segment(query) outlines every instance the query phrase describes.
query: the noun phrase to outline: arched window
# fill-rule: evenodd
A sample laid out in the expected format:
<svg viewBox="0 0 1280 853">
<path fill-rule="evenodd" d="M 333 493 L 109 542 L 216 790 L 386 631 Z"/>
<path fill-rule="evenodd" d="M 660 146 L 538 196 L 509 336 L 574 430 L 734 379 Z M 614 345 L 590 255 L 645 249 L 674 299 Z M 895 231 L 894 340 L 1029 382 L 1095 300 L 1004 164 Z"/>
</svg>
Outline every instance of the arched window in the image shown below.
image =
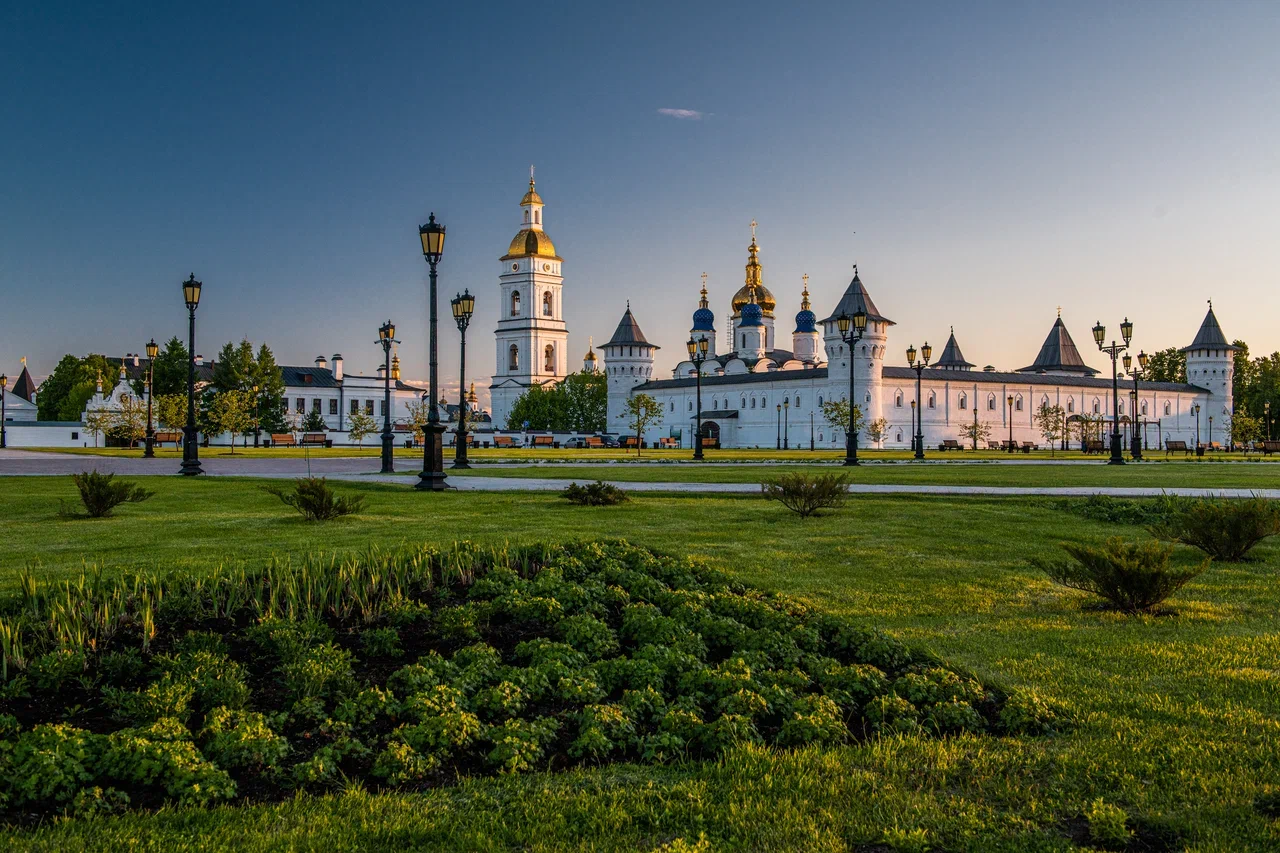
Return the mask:
<svg viewBox="0 0 1280 853">
<path fill-rule="evenodd" d="M 744 349 L 746 348 L 746 336 L 743 332 L 742 337 L 741 348 Z"/>
<path fill-rule="evenodd" d="M 552 316 L 552 295 L 550 291 L 546 291 L 543 296 L 543 315 L 548 317 Z"/>
<path fill-rule="evenodd" d="M 530 212 L 526 209 L 524 212 L 524 222 L 527 224 L 530 220 Z"/>
<path fill-rule="evenodd" d="M 1066 409 L 1068 413 L 1074 413 L 1074 399 L 1069 397 L 1067 403 L 1067 409 Z"/>
<path fill-rule="evenodd" d="M 823 399 L 822 395 L 819 395 L 817 403 L 820 408 L 823 404 Z"/>
<path fill-rule="evenodd" d="M 996 403 L 995 396 L 992 394 L 988 395 L 987 408 L 990 411 L 994 411 L 996 407 Z"/>
<path fill-rule="evenodd" d="M 555 374 L 556 370 L 554 345 L 548 343 L 544 350 L 544 370 L 548 373 Z"/>
<path fill-rule="evenodd" d="M 1023 411 L 1023 399 L 1020 395 L 1015 398 L 1015 411 Z"/>
<path fill-rule="evenodd" d="M 1146 401 L 1143 401 L 1141 405 L 1141 414 L 1145 417 L 1148 413 L 1148 405 Z"/>
<path fill-rule="evenodd" d="M 766 398 L 762 396 L 761 401 L 761 406 L 762 408 L 767 406 L 767 402 Z"/>
<path fill-rule="evenodd" d="M 633 364 L 630 369 L 630 374 L 634 376 L 636 372 L 636 368 Z"/>
<path fill-rule="evenodd" d="M 1166 401 L 1164 405 L 1164 415 L 1171 415 L 1171 402 Z"/>
<path fill-rule="evenodd" d="M 1119 401 L 1117 408 L 1117 414 L 1124 414 L 1125 410 L 1124 401 Z"/>
<path fill-rule="evenodd" d="M 1100 410 L 1100 404 L 1099 400 L 1095 398 L 1093 402 L 1093 414 L 1099 414 Z"/>
<path fill-rule="evenodd" d="M 934 392 L 930 392 L 927 403 L 928 408 L 934 409 L 936 405 L 936 398 Z"/>
<path fill-rule="evenodd" d="M 796 407 L 800 407 L 801 403 L 801 399 L 800 395 L 797 395 L 795 401 L 795 405 Z"/>
<path fill-rule="evenodd" d="M 513 290 L 511 297 L 511 316 L 519 316 L 520 312 L 520 305 L 521 299 L 519 290 Z"/>
<path fill-rule="evenodd" d="M 689 411 L 693 411 L 693 402 L 689 401 L 687 405 L 687 410 Z"/>
<path fill-rule="evenodd" d="M 670 401 L 670 407 L 669 411 L 673 413 L 674 411 L 674 401 Z"/>
<path fill-rule="evenodd" d="M 751 408 L 756 408 L 756 400 L 753 396 L 751 399 Z"/>
<path fill-rule="evenodd" d="M 903 404 L 903 397 L 900 391 L 895 394 L 895 408 L 901 408 Z"/>
<path fill-rule="evenodd" d="M 960 410 L 967 410 L 967 396 L 963 393 L 959 395 L 958 406 Z"/>
<path fill-rule="evenodd" d="M 540 224 L 540 211 L 534 211 L 534 224 Z"/>
<path fill-rule="evenodd" d="M 509 348 L 509 370 L 514 371 L 518 370 L 519 366 L 518 351 L 518 346 L 515 344 L 511 344 Z"/>
<path fill-rule="evenodd" d="M 747 407 L 747 402 L 746 398 L 742 398 L 740 408 L 742 409 L 746 409 Z"/>
<path fill-rule="evenodd" d="M 784 405 L 790 406 L 790 398 L 788 397 L 784 397 Z"/>
</svg>

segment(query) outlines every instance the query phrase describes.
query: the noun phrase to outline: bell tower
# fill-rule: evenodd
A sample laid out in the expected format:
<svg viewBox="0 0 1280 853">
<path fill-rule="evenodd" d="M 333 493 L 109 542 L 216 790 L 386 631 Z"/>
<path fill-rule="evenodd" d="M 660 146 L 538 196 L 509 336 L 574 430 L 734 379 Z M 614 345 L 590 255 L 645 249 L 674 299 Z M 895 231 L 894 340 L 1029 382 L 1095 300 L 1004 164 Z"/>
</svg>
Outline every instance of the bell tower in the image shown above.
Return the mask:
<svg viewBox="0 0 1280 853">
<path fill-rule="evenodd" d="M 498 324 L 496 331 L 496 369 L 491 384 L 493 422 L 498 429 L 508 427 L 507 418 L 517 399 L 532 385 L 558 384 L 568 372 L 567 330 L 563 317 L 561 259 L 543 227 L 544 203 L 537 192 L 531 166 L 528 189 L 521 201 L 522 217 L 519 230 L 500 259 Z"/>
</svg>

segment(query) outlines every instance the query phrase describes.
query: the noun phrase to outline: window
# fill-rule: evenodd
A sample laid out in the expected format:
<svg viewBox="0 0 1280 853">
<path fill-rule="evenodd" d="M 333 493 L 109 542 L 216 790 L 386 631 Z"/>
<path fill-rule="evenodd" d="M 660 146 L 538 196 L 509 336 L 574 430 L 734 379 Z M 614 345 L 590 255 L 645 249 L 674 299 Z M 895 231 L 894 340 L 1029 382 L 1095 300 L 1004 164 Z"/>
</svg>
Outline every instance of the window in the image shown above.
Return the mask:
<svg viewBox="0 0 1280 853">
<path fill-rule="evenodd" d="M 551 344 L 547 344 L 544 350 L 544 370 L 548 373 L 555 374 L 556 371 L 554 346 Z"/>
<path fill-rule="evenodd" d="M 312 403 L 312 412 L 320 412 L 322 402 L 320 398 L 313 398 Z"/>
<path fill-rule="evenodd" d="M 1100 411 L 1100 403 L 1096 398 L 1093 402 L 1093 413 L 1097 415 Z"/>
<path fill-rule="evenodd" d="M 761 406 L 762 408 L 767 406 L 767 402 L 765 398 L 762 395 L 761 402 Z"/>
<path fill-rule="evenodd" d="M 740 408 L 742 409 L 746 409 L 747 405 L 747 403 L 746 398 L 742 398 L 741 401 Z"/>
<path fill-rule="evenodd" d="M 509 348 L 509 353 L 508 366 L 510 371 L 517 371 L 519 367 L 518 348 L 517 344 L 511 344 Z"/>
<path fill-rule="evenodd" d="M 756 400 L 753 396 L 751 399 L 751 408 L 756 408 Z"/>
<path fill-rule="evenodd" d="M 817 402 L 820 408 L 823 404 L 823 398 L 820 394 Z"/>
<path fill-rule="evenodd" d="M 895 394 L 895 408 L 902 408 L 903 402 L 903 398 L 901 392 Z"/>
<path fill-rule="evenodd" d="M 790 404 L 790 398 L 788 397 L 784 397 L 784 405 L 789 406 Z"/>
<path fill-rule="evenodd" d="M 671 401 L 669 411 L 673 413 L 674 411 L 675 406 L 674 405 L 674 401 Z"/>
<path fill-rule="evenodd" d="M 687 405 L 688 412 L 689 411 L 693 411 L 693 402 L 689 401 Z"/>
<path fill-rule="evenodd" d="M 1145 417 L 1148 413 L 1148 405 L 1146 401 L 1143 401 L 1141 405 L 1141 414 Z"/>
<path fill-rule="evenodd" d="M 1117 410 L 1118 414 L 1124 414 L 1125 410 L 1124 404 L 1121 400 L 1118 404 Z"/>
<path fill-rule="evenodd" d="M 511 316 L 519 316 L 520 312 L 520 292 L 517 290 L 513 290 L 511 297 Z"/>
<path fill-rule="evenodd" d="M 800 395 L 797 395 L 795 400 L 795 404 L 796 408 L 801 406 L 801 399 Z"/>
<path fill-rule="evenodd" d="M 1015 410 L 1019 412 L 1023 410 L 1023 399 L 1019 395 L 1015 400 Z"/>
<path fill-rule="evenodd" d="M 934 409 L 936 406 L 936 398 L 934 393 L 930 392 L 927 403 L 929 409 Z"/>
<path fill-rule="evenodd" d="M 364 410 L 366 415 L 373 415 L 374 409 L 373 400 L 368 398 L 365 402 Z"/>
<path fill-rule="evenodd" d="M 1164 415 L 1171 415 L 1171 403 L 1167 401 L 1164 405 Z"/>
<path fill-rule="evenodd" d="M 296 412 L 300 414 L 305 413 L 306 408 L 305 399 L 300 397 L 296 399 Z"/>
<path fill-rule="evenodd" d="M 1074 413 L 1074 402 L 1073 398 L 1068 398 L 1066 411 L 1069 413 Z"/>
<path fill-rule="evenodd" d="M 713 410 L 718 410 L 718 400 L 713 400 Z"/>
<path fill-rule="evenodd" d="M 350 402 L 350 413 L 354 415 L 358 413 L 359 409 L 359 401 L 353 398 Z"/>
<path fill-rule="evenodd" d="M 338 400 L 335 398 L 331 398 L 329 401 L 329 415 L 338 415 Z"/>
<path fill-rule="evenodd" d="M 994 411 L 996 407 L 996 403 L 994 395 L 989 395 L 987 403 L 988 403 L 987 407 L 988 411 Z"/>
<path fill-rule="evenodd" d="M 534 224 L 540 224 L 540 211 L 534 210 Z"/>
<path fill-rule="evenodd" d="M 964 394 L 960 394 L 958 402 L 958 408 L 961 410 L 967 410 L 967 396 Z"/>
<path fill-rule="evenodd" d="M 745 333 L 742 335 L 741 348 L 745 349 L 747 344 L 746 343 L 746 337 Z"/>
<path fill-rule="evenodd" d="M 552 317 L 552 295 L 550 291 L 544 292 L 543 301 L 543 315 L 547 317 Z"/>
</svg>

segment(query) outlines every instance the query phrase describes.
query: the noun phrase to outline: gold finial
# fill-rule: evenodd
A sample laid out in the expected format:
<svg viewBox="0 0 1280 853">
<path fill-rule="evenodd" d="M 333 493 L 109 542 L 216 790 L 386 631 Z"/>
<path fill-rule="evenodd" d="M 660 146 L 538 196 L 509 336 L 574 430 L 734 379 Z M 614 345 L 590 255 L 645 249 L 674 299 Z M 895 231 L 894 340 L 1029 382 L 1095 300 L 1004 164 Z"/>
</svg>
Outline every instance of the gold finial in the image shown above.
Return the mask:
<svg viewBox="0 0 1280 853">
<path fill-rule="evenodd" d="M 809 293 L 807 287 L 809 277 L 807 273 L 802 275 L 803 284 L 802 297 L 802 302 L 801 306 L 802 310 L 809 310 L 810 308 Z"/>
<path fill-rule="evenodd" d="M 1061 317 L 1061 313 L 1062 307 L 1059 305 L 1057 308 L 1057 316 L 1059 320 Z"/>
<path fill-rule="evenodd" d="M 752 231 L 752 239 L 754 243 L 756 237 L 755 230 L 757 226 L 757 222 L 753 219 L 750 224 Z"/>
<path fill-rule="evenodd" d="M 707 273 L 703 272 L 701 275 L 701 283 L 702 281 L 701 292 L 704 298 L 707 292 L 706 287 L 707 277 Z"/>
</svg>

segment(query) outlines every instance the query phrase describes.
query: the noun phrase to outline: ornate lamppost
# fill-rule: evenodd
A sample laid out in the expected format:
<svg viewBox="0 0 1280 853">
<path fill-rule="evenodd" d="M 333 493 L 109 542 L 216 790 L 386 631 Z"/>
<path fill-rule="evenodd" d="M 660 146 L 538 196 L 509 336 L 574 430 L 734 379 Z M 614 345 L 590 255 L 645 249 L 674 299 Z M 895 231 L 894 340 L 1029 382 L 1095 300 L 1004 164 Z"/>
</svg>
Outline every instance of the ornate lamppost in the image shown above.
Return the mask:
<svg viewBox="0 0 1280 853">
<path fill-rule="evenodd" d="M 379 343 L 384 350 L 384 423 L 381 438 L 381 474 L 394 473 L 394 438 L 391 421 L 391 351 L 394 344 L 399 343 L 395 338 L 395 325 L 389 320 L 378 328 Z"/>
<path fill-rule="evenodd" d="M 147 391 L 147 419 L 144 450 L 144 458 L 154 458 L 154 441 L 155 433 L 153 427 L 153 411 L 152 407 L 154 362 L 158 352 L 158 346 L 153 337 L 144 347 L 148 358 Z"/>
<path fill-rule="evenodd" d="M 1009 435 L 1007 452 L 1011 454 L 1014 453 L 1013 428 L 1013 415 L 1014 397 L 1009 394 L 1007 398 L 1008 416 Z"/>
<path fill-rule="evenodd" d="M 0 449 L 7 448 L 7 438 L 5 426 L 5 404 L 7 384 L 8 380 L 6 375 L 0 373 Z"/>
<path fill-rule="evenodd" d="M 909 367 L 917 372 L 916 393 L 916 399 L 913 405 L 913 420 L 917 421 L 918 427 L 913 439 L 916 459 L 925 459 L 923 446 L 922 414 L 923 410 L 920 405 L 922 373 L 931 359 L 932 349 L 926 340 L 920 350 L 920 362 L 916 360 L 917 351 L 914 345 L 910 345 L 906 351 Z"/>
<path fill-rule="evenodd" d="M 1120 433 L 1119 418 L 1118 377 L 1117 360 L 1119 353 L 1128 349 L 1132 337 L 1133 325 L 1126 317 L 1121 325 L 1123 344 L 1118 344 L 1113 340 L 1109 346 L 1105 345 L 1106 329 L 1099 321 L 1093 328 L 1093 334 L 1099 350 L 1111 356 L 1113 371 L 1113 428 L 1111 438 L 1111 452 L 1108 464 L 1115 465 L 1125 465 L 1122 455 L 1122 441 Z"/>
<path fill-rule="evenodd" d="M 253 394 L 254 404 L 254 445 L 255 449 L 259 447 L 260 441 L 261 400 L 259 385 L 254 384 L 251 389 Z"/>
<path fill-rule="evenodd" d="M 849 422 L 846 437 L 846 453 L 845 466 L 859 465 L 857 457 L 858 432 L 856 428 L 856 417 L 858 410 L 856 399 L 855 345 L 862 339 L 867 323 L 867 313 L 860 309 L 850 317 L 846 312 L 837 317 L 837 325 L 841 339 L 849 350 Z"/>
<path fill-rule="evenodd" d="M 452 312 L 461 336 L 460 361 L 460 375 L 458 422 L 455 450 L 455 460 L 452 467 L 456 469 L 469 469 L 467 454 L 468 449 L 467 420 L 469 413 L 466 397 L 465 357 L 466 333 L 474 311 L 474 297 L 465 288 L 463 293 L 457 294 L 451 302 Z"/>
<path fill-rule="evenodd" d="M 775 449 L 780 451 L 782 446 L 781 439 L 781 432 L 782 406 L 780 403 L 776 405 L 776 444 Z"/>
<path fill-rule="evenodd" d="M 1134 369 L 1132 357 L 1127 353 L 1122 357 L 1125 370 L 1133 378 L 1133 388 L 1131 392 L 1132 406 L 1132 416 L 1135 427 L 1131 440 L 1131 456 L 1133 460 L 1138 461 L 1142 460 L 1142 435 L 1138 432 L 1139 402 L 1139 381 L 1141 374 L 1145 372 L 1149 363 L 1149 357 L 1145 352 L 1140 350 L 1137 357 L 1138 367 Z"/>
<path fill-rule="evenodd" d="M 1271 440 L 1271 425 L 1270 416 L 1271 404 L 1269 400 L 1264 403 L 1264 413 L 1266 432 L 1266 440 Z"/>
<path fill-rule="evenodd" d="M 697 461 L 704 460 L 701 421 L 701 381 L 702 367 L 706 360 L 708 351 L 708 342 L 705 336 L 695 339 L 691 337 L 686 344 L 689 357 L 695 368 L 695 377 L 696 399 L 695 403 L 696 415 L 693 459 Z"/>
<path fill-rule="evenodd" d="M 180 467 L 180 473 L 185 476 L 195 476 L 203 473 L 198 454 L 197 431 L 195 416 L 195 313 L 199 303 L 202 289 L 202 283 L 194 279 L 194 273 L 182 285 L 185 303 L 189 313 L 189 332 L 187 400 L 187 422 L 183 429 L 183 460 Z"/>
<path fill-rule="evenodd" d="M 912 421 L 911 422 L 911 446 L 914 452 L 916 448 L 917 436 L 916 428 L 917 410 L 917 401 L 913 399 L 910 403 Z"/>
<path fill-rule="evenodd" d="M 789 450 L 789 397 L 783 402 L 783 450 Z"/>
<path fill-rule="evenodd" d="M 442 435 L 445 427 L 441 424 L 438 408 L 438 365 L 437 266 L 442 256 L 445 234 L 445 226 L 437 222 L 432 212 L 427 223 L 419 227 L 422 251 L 429 268 L 429 388 L 427 396 L 428 410 L 428 422 L 424 430 L 424 452 L 423 469 L 415 488 L 422 490 L 440 491 L 447 488 L 443 464 Z"/>
<path fill-rule="evenodd" d="M 1198 403 L 1191 407 L 1196 418 L 1196 453 L 1197 457 L 1203 456 L 1203 448 L 1200 441 L 1200 415 L 1201 407 Z"/>
</svg>

